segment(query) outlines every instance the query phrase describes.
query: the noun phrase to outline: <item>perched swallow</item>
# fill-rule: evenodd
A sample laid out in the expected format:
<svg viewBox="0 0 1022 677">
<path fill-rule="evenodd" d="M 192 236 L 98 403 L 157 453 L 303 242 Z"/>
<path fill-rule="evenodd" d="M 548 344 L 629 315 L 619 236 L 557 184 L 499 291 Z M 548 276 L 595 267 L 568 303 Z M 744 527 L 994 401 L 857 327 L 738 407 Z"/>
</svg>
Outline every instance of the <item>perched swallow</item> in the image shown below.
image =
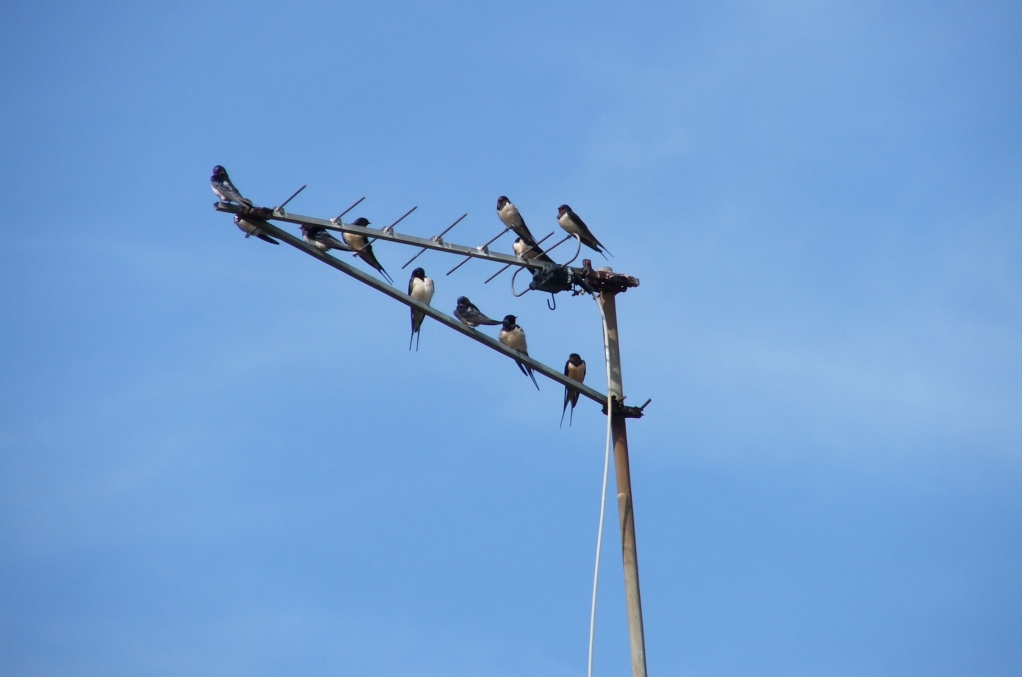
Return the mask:
<svg viewBox="0 0 1022 677">
<path fill-rule="evenodd" d="M 502 325 L 501 321 L 494 320 L 484 315 L 467 297 L 462 296 L 457 299 L 457 306 L 454 312 L 454 317 L 470 327 L 476 327 L 480 325 Z"/>
<path fill-rule="evenodd" d="M 606 258 L 606 254 L 610 253 L 593 235 L 586 225 L 578 215 L 574 213 L 568 205 L 564 204 L 559 207 L 557 220 L 559 224 L 565 231 L 571 235 L 577 235 L 580 239 L 582 243 L 598 252 Z"/>
<path fill-rule="evenodd" d="M 502 195 L 497 200 L 497 213 L 500 220 L 509 228 L 529 244 L 533 244 L 535 240 L 525 223 L 520 213 L 516 207 L 507 197 Z"/>
<path fill-rule="evenodd" d="M 223 166 L 217 165 L 213 168 L 213 172 L 210 181 L 213 192 L 223 201 L 230 202 L 244 206 L 251 209 L 254 205 L 250 200 L 242 196 L 230 179 L 226 170 Z"/>
<path fill-rule="evenodd" d="M 554 262 L 537 244 L 527 241 L 521 237 L 518 237 L 513 244 L 513 249 L 516 255 L 523 258 L 537 260 L 547 263 L 554 264 Z"/>
<path fill-rule="evenodd" d="M 305 224 L 301 224 L 300 228 L 303 235 L 303 239 L 309 244 L 324 252 L 328 252 L 331 249 L 336 249 L 344 251 L 352 251 L 347 245 L 333 237 L 325 228 Z"/>
<path fill-rule="evenodd" d="M 243 217 L 240 215 L 235 215 L 234 220 L 239 229 L 246 233 L 246 238 L 253 235 L 264 241 L 276 245 L 280 243 L 278 241 L 261 231 L 259 225 L 260 221 L 253 219 Z"/>
<path fill-rule="evenodd" d="M 372 247 L 365 236 L 356 233 L 342 232 L 343 241 L 356 252 L 357 256 L 383 275 L 391 285 L 393 280 L 376 258 L 373 252 Z M 358 217 L 351 225 L 366 227 L 371 223 L 363 217 Z"/>
<path fill-rule="evenodd" d="M 528 356 L 526 337 L 524 331 L 516 323 L 516 316 L 512 315 L 507 315 L 503 320 L 501 330 L 499 334 L 499 341 L 510 348 Z M 523 374 L 529 376 L 539 391 L 539 387 L 535 378 L 531 367 L 517 360 L 516 362 Z"/>
<path fill-rule="evenodd" d="M 577 353 L 571 353 L 564 367 L 564 375 L 581 383 L 584 381 L 586 373 L 586 364 Z M 569 403 L 571 404 L 571 414 L 569 417 L 569 427 L 571 426 L 573 415 L 573 411 L 577 403 L 580 396 L 579 391 L 566 386 L 565 390 L 561 421 L 560 425 L 563 425 L 563 417 Z"/>
<path fill-rule="evenodd" d="M 434 284 L 432 279 L 426 276 L 423 268 L 419 267 L 413 270 L 408 285 L 408 295 L 421 302 L 429 305 L 434 293 Z M 418 338 L 420 334 L 421 326 L 426 314 L 413 307 L 411 311 L 411 333 L 409 345 L 411 351 L 412 339 L 416 339 L 416 350 L 418 350 Z"/>
</svg>

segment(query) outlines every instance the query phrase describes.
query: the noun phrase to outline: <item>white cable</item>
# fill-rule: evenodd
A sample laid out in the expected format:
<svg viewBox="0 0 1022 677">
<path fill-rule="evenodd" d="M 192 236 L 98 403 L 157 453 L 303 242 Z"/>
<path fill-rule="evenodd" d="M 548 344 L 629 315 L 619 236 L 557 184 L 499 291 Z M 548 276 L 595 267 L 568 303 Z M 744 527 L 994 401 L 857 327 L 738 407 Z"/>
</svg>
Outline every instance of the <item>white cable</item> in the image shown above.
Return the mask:
<svg viewBox="0 0 1022 677">
<path fill-rule="evenodd" d="M 589 636 L 588 663 L 588 677 L 592 677 L 596 605 L 603 531 L 605 519 L 605 509 L 609 470 L 609 463 L 611 443 L 611 418 L 612 412 L 610 388 L 610 361 L 607 322 L 602 303 L 597 296 L 596 301 L 600 311 L 603 324 L 605 351 L 605 363 L 607 367 L 608 398 L 607 405 L 607 428 L 605 458 L 602 486 L 600 512 L 596 552 Z"/>
</svg>

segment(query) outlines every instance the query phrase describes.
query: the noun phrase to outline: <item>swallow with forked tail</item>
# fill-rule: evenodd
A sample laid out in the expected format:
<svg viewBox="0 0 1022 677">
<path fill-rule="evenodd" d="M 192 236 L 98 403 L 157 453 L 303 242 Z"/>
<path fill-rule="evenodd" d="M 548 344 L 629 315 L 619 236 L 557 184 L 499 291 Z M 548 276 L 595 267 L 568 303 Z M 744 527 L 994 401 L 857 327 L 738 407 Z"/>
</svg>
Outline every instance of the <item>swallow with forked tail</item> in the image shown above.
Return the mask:
<svg viewBox="0 0 1022 677">
<path fill-rule="evenodd" d="M 583 383 L 586 373 L 586 362 L 576 353 L 571 353 L 564 367 L 564 375 L 580 383 Z M 569 427 L 571 426 L 573 415 L 573 411 L 577 403 L 580 396 L 579 391 L 568 386 L 565 386 L 564 401 L 562 409 L 561 425 L 563 425 L 563 416 L 570 402 L 571 408 L 571 414 L 569 417 Z"/>
<path fill-rule="evenodd" d="M 516 324 L 517 317 L 513 315 L 507 315 L 503 320 L 501 329 L 498 338 L 501 343 L 514 350 L 528 356 L 526 337 L 524 331 L 521 327 Z M 518 360 L 516 362 L 522 373 L 530 377 L 538 391 L 539 387 L 532 370 L 531 366 L 525 364 Z"/>
<path fill-rule="evenodd" d="M 585 245 L 598 252 L 606 258 L 606 254 L 611 254 L 596 238 L 591 232 L 582 219 L 576 214 L 572 210 L 568 205 L 564 204 L 558 208 L 558 215 L 557 220 L 559 224 L 568 234 L 579 237 L 580 241 Z"/>
<path fill-rule="evenodd" d="M 429 305 L 434 293 L 434 284 L 431 278 L 427 277 L 423 268 L 419 267 L 413 270 L 408 285 L 408 295 L 424 304 Z M 422 311 L 411 307 L 411 333 L 409 345 L 411 351 L 412 339 L 416 339 L 416 350 L 418 350 L 418 340 L 425 315 Z"/>
<path fill-rule="evenodd" d="M 213 191 L 222 201 L 238 204 L 250 209 L 254 206 L 250 200 L 242 196 L 233 184 L 224 166 L 216 165 L 213 169 L 210 182 Z"/>
<path fill-rule="evenodd" d="M 368 240 L 368 238 L 360 234 L 347 232 L 342 232 L 342 236 L 344 241 L 356 254 L 360 258 L 377 271 L 391 284 L 393 284 L 393 280 L 377 259 Z M 366 227 L 371 223 L 364 217 L 358 217 L 351 225 Z"/>
<path fill-rule="evenodd" d="M 507 197 L 502 195 L 497 200 L 497 213 L 499 218 L 504 225 L 512 230 L 520 237 L 530 244 L 534 244 L 535 240 L 525 223 L 523 218 L 517 208 Z"/>
</svg>

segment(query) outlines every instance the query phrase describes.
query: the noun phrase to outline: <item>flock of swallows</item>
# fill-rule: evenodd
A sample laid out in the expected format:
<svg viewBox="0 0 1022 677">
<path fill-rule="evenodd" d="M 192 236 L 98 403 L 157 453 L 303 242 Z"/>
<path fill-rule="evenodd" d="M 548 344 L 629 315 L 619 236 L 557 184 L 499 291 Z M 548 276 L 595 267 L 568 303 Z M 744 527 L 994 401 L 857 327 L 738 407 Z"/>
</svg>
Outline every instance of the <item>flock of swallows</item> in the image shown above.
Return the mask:
<svg viewBox="0 0 1022 677">
<path fill-rule="evenodd" d="M 342 232 L 342 241 L 332 236 L 325 228 L 301 224 L 300 228 L 305 242 L 324 252 L 334 249 L 352 252 L 377 271 L 393 286 L 394 281 L 377 259 L 367 238 L 361 234 Z M 506 315 L 502 321 L 494 320 L 485 315 L 466 296 L 459 296 L 453 316 L 470 327 L 501 325 L 498 340 L 511 349 L 528 356 L 525 332 L 516 322 L 516 315 Z M 520 257 L 554 263 L 540 247 L 526 225 L 518 209 L 506 196 L 499 196 L 496 207 L 499 219 L 518 236 L 513 245 L 514 253 Z M 606 257 L 609 252 L 594 236 L 581 218 L 565 204 L 558 208 L 557 222 L 569 235 L 577 236 L 582 243 Z M 252 201 L 244 197 L 233 184 L 224 166 L 216 165 L 210 179 L 212 190 L 223 201 L 254 209 Z M 420 302 L 429 305 L 434 293 L 434 283 L 419 266 L 413 270 L 408 285 L 408 295 Z M 259 229 L 257 220 L 250 220 L 239 214 L 235 216 L 235 223 L 248 236 L 253 236 L 275 245 L 280 243 Z M 586 376 L 586 362 L 576 353 L 571 353 L 564 367 L 565 376 L 581 383 Z M 418 340 L 425 313 L 411 307 L 411 334 L 409 344 L 410 351 L 413 340 L 418 351 Z M 569 427 L 580 395 L 577 390 L 566 387 L 563 401 L 561 423 L 570 403 Z M 539 388 L 531 366 L 515 360 L 519 368 Z M 371 224 L 365 217 L 358 217 L 350 225 L 365 227 Z"/>
</svg>

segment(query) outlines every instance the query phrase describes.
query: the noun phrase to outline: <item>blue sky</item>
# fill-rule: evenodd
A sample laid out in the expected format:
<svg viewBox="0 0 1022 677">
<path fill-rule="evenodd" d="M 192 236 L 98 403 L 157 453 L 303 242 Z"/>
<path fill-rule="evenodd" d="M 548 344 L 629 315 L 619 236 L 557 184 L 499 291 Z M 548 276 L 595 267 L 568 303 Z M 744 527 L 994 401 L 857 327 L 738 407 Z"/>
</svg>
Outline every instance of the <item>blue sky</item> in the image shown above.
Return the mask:
<svg viewBox="0 0 1022 677">
<path fill-rule="evenodd" d="M 292 211 L 328 218 L 365 194 L 357 214 L 383 226 L 418 204 L 399 230 L 428 237 L 469 211 L 449 240 L 475 246 L 496 234 L 495 197 L 508 194 L 536 233 L 554 231 L 557 205 L 569 202 L 615 255 L 610 264 L 642 281 L 619 299 L 626 394 L 637 403 L 653 398 L 646 418 L 629 426 L 649 671 L 661 675 L 1017 675 L 1022 669 L 1022 229 L 1022 12 L 1016 3 L 520 3 L 502 8 L 470 3 L 7 3 L 0 11 L 0 171 L 8 231 L 0 246 L 0 668 L 16 675 L 583 675 L 605 426 L 597 406 L 581 402 L 572 428 L 558 429 L 561 391 L 545 380 L 539 394 L 509 361 L 427 320 L 418 353 L 407 352 L 408 310 L 292 249 L 243 238 L 227 216 L 213 211 L 207 176 L 218 162 L 256 203 L 275 204 L 306 183 Z M 604 390 L 599 314 L 593 302 L 561 296 L 555 313 L 535 293 L 516 300 L 482 261 L 445 276 L 456 261 L 432 252 L 419 260 L 438 283 L 434 306 L 450 311 L 463 293 L 490 315 L 517 314 L 535 357 L 558 367 L 573 350 L 588 359 L 591 385 Z M 615 513 L 610 512 L 597 620 L 596 674 L 624 674 L 629 663 Z M 409 250 L 380 244 L 377 256 L 403 286 Z"/>
</svg>

